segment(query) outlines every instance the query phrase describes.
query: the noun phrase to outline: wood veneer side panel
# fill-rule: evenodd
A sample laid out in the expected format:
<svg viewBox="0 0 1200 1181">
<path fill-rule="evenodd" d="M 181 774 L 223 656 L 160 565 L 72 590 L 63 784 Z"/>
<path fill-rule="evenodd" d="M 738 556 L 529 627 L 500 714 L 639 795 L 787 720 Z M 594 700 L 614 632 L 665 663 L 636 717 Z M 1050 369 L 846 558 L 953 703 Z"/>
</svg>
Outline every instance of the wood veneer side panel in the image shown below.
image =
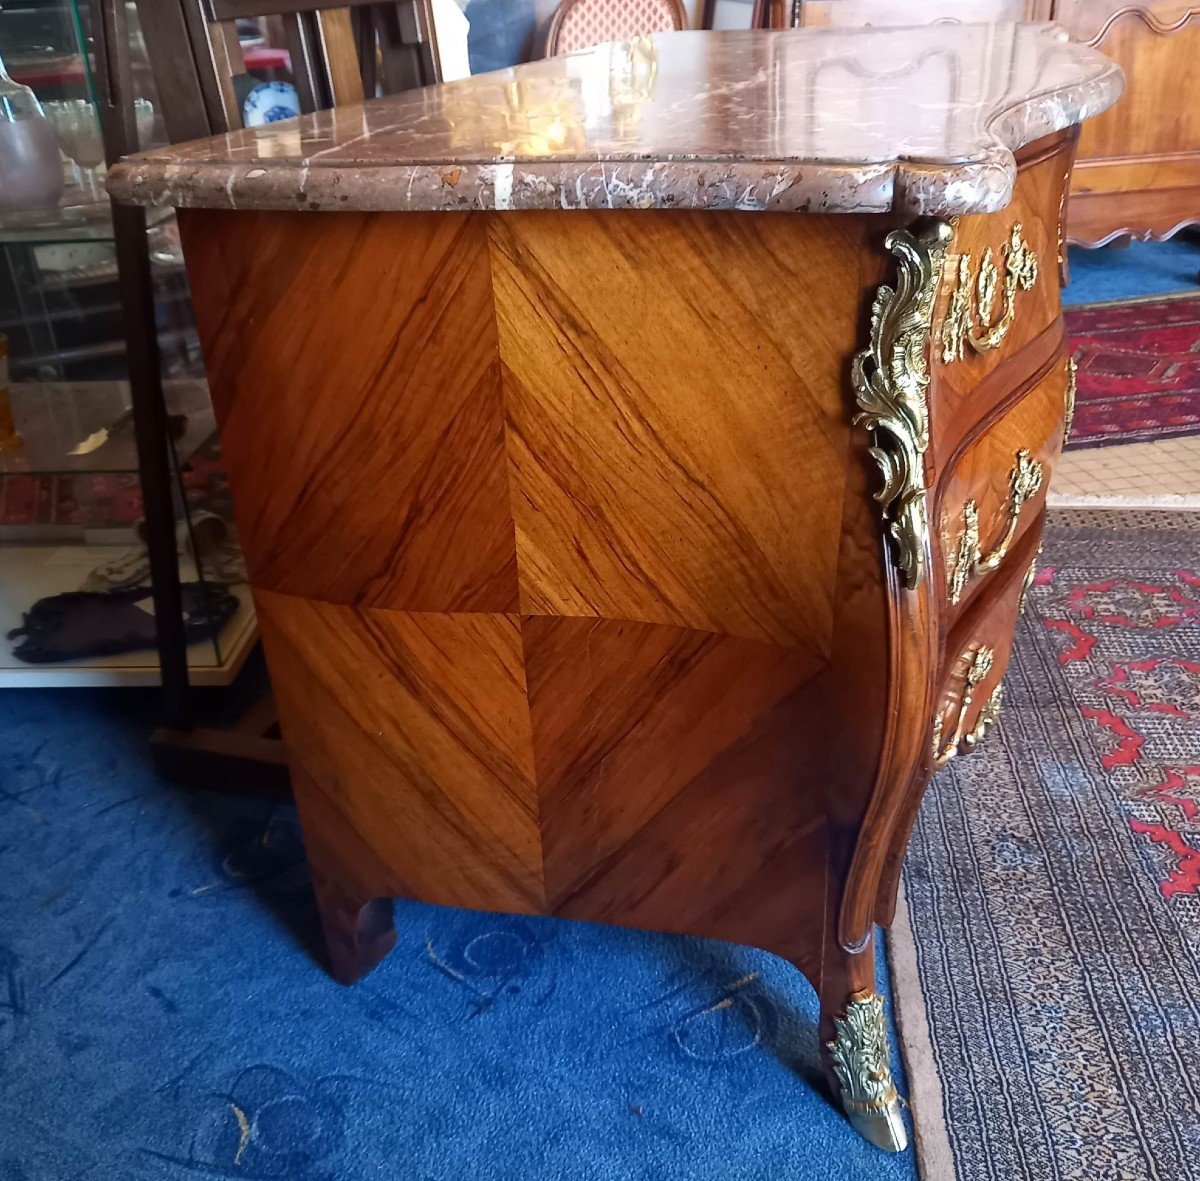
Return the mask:
<svg viewBox="0 0 1200 1181">
<path fill-rule="evenodd" d="M 806 651 L 664 625 L 602 620 L 525 617 L 523 627 L 549 898 L 562 900 L 599 876 L 624 879 L 649 828 L 661 829 L 659 813 L 672 806 L 677 814 L 709 807 L 707 784 L 730 750 L 744 744 L 822 665 Z M 761 760 L 778 768 L 773 801 L 750 800 L 741 781 L 731 778 L 718 813 L 731 832 L 752 831 L 761 822 L 754 810 L 764 806 L 781 826 L 823 815 L 820 780 L 809 772 L 814 738 L 792 713 L 792 730 L 774 735 L 789 752 L 760 750 Z M 679 842 L 672 868 L 691 866 L 700 879 L 691 886 L 701 904 L 712 905 L 731 888 L 727 876 L 710 874 L 699 850 Z"/>
<path fill-rule="evenodd" d="M 758 717 L 754 730 L 730 746 L 641 826 L 636 834 L 554 906 L 558 916 L 723 939 L 765 948 L 792 961 L 818 986 L 824 957 L 825 892 L 827 872 L 824 800 L 810 782 L 815 751 L 803 740 L 802 702 L 794 694 Z"/>
<path fill-rule="evenodd" d="M 408 610 L 505 612 L 517 607 L 514 529 L 508 503 L 497 348 L 483 216 L 454 214 L 274 213 L 180 210 L 180 222 L 197 318 L 251 579 L 255 587 L 332 602 Z"/>
<path fill-rule="evenodd" d="M 836 715 L 830 660 L 843 612 L 867 611 L 883 627 L 879 518 L 862 465 L 869 442 L 851 427 L 850 359 L 862 342 L 864 219 L 716 214 L 643 215 L 607 213 L 563 218 L 505 215 L 495 224 L 493 256 L 524 606 L 523 627 L 542 815 L 548 900 L 560 915 L 753 942 L 792 959 L 818 984 L 827 963 L 829 802 L 859 771 L 870 784 L 884 715 L 870 692 L 846 728 Z M 851 754 L 835 787 L 824 776 L 829 735 L 849 729 Z M 881 644 L 844 678 L 869 677 L 882 703 L 886 644 Z M 847 793 L 865 809 L 866 787 L 854 782 Z"/>
<path fill-rule="evenodd" d="M 297 777 L 297 802 L 304 827 L 321 844 L 340 873 L 364 879 L 367 896 L 410 896 L 442 904 L 527 913 L 545 911 L 537 798 L 518 618 L 512 615 L 413 613 L 330 604 L 259 590 L 256 601 L 290 763 L 303 773 Z"/>
<path fill-rule="evenodd" d="M 847 429 L 840 357 L 829 342 L 845 335 L 855 276 L 846 218 L 764 214 L 614 211 L 503 214 L 492 221 L 492 253 L 518 546 L 522 610 L 527 615 L 596 617 L 666 624 L 828 652 L 842 459 Z"/>
</svg>

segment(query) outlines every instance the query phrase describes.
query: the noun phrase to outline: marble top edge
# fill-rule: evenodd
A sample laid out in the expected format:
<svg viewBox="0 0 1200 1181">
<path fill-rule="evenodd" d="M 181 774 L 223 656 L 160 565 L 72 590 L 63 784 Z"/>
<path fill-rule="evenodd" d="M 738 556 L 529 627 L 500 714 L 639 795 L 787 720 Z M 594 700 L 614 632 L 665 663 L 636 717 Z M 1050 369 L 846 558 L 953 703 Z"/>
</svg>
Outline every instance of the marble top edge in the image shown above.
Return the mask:
<svg viewBox="0 0 1200 1181">
<path fill-rule="evenodd" d="M 332 210 L 705 209 L 952 214 L 996 211 L 1011 200 L 1017 150 L 1096 114 L 1116 102 L 1123 85 L 1120 69 L 1096 50 L 1073 43 L 1053 24 L 1028 23 L 781 31 L 672 33 L 614 44 L 258 128 L 151 151 L 122 160 L 109 172 L 108 189 L 118 199 L 142 204 L 229 209 Z"/>
</svg>

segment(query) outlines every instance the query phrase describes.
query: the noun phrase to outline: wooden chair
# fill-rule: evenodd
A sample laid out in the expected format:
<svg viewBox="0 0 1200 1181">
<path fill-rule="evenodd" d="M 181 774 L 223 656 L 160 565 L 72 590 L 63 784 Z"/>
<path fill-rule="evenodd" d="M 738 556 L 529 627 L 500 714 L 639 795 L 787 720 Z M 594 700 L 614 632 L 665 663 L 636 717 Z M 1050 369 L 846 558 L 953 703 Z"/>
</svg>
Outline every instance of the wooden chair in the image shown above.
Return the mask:
<svg viewBox="0 0 1200 1181">
<path fill-rule="evenodd" d="M 687 18 L 681 0 L 563 0 L 553 16 L 547 31 L 545 56 L 551 57 L 611 41 L 625 41 L 655 32 L 687 29 Z"/>
<path fill-rule="evenodd" d="M 358 102 L 381 91 L 393 92 L 440 81 L 436 37 L 429 0 L 382 3 L 377 0 L 343 0 L 333 7 L 316 0 L 136 0 L 169 137 L 176 142 L 229 131 L 242 126 L 237 80 L 248 73 L 236 29 L 238 19 L 269 18 L 273 28 L 283 30 L 302 113 Z"/>
</svg>

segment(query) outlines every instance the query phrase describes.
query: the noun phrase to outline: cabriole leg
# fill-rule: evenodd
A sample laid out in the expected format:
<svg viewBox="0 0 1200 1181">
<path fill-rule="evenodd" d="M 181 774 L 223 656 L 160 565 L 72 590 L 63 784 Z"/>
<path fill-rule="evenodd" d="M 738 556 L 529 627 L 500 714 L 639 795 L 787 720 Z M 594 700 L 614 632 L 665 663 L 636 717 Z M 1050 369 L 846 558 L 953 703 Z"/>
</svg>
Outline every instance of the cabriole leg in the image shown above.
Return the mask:
<svg viewBox="0 0 1200 1181">
<path fill-rule="evenodd" d="M 882 997 L 874 991 L 861 991 L 850 996 L 841 1015 L 835 1017 L 835 1038 L 825 1044 L 826 1060 L 842 1105 L 852 1125 L 869 1142 L 887 1151 L 902 1152 L 908 1145 L 907 1135 L 890 1066 L 890 1045 Z"/>
<path fill-rule="evenodd" d="M 852 1126 L 868 1141 L 881 1149 L 896 1152 L 906 1149 L 908 1140 L 899 1097 L 891 1070 L 891 1050 L 884 1001 L 875 987 L 873 938 L 859 952 L 849 953 L 840 948 L 827 948 L 827 959 L 820 989 L 822 1057 L 826 1075 Z"/>
</svg>

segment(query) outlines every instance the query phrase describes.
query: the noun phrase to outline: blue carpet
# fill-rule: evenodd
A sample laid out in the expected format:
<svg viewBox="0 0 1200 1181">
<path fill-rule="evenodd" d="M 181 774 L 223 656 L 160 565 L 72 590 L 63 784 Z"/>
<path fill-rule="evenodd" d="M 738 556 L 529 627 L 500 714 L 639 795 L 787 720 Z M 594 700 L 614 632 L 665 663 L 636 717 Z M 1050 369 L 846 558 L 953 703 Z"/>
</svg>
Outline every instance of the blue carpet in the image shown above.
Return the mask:
<svg viewBox="0 0 1200 1181">
<path fill-rule="evenodd" d="M 1092 250 L 1071 247 L 1069 254 L 1070 282 L 1062 294 L 1065 306 L 1200 290 L 1200 242 L 1185 238 L 1182 234 L 1167 242 L 1133 242 L 1127 247 L 1108 247 Z"/>
<path fill-rule="evenodd" d="M 0 692 L 0 1179 L 6 1181 L 174 1181 L 209 1177 L 314 1181 L 495 1181 L 736 1179 L 878 1181 L 915 1178 L 912 1153 L 891 1157 L 860 1142 L 829 1103 L 818 1073 L 812 992 L 796 970 L 766 953 L 710 942 L 405 904 L 398 906 L 398 947 L 376 973 L 352 989 L 337 987 L 320 967 L 316 919 L 293 810 L 174 788 L 157 781 L 145 757 L 155 695 L 131 691 Z"/>
</svg>

